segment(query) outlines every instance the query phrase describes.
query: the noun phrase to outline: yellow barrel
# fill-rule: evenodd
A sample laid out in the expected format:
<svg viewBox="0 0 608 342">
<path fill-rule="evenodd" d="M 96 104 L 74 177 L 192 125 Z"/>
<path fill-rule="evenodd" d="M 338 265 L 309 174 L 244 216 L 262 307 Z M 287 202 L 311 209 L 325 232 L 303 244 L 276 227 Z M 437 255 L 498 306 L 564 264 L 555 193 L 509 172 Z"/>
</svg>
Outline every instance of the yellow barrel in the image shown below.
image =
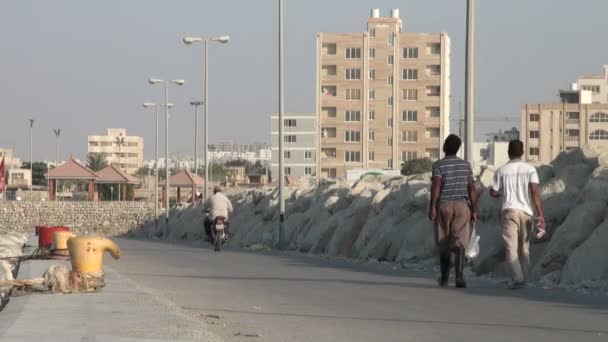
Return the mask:
<svg viewBox="0 0 608 342">
<path fill-rule="evenodd" d="M 52 245 L 54 250 L 67 250 L 68 248 L 68 243 L 67 245 L 68 240 L 76 236 L 74 233 L 67 231 L 57 231 L 53 233 L 53 245 Z"/>
<path fill-rule="evenodd" d="M 71 257 L 71 262 L 73 271 L 83 273 L 97 273 L 102 272 L 103 260 L 104 252 L 107 250 L 115 260 L 120 257 L 120 249 L 112 240 L 99 236 L 80 236 L 68 240 L 68 246 Z"/>
</svg>

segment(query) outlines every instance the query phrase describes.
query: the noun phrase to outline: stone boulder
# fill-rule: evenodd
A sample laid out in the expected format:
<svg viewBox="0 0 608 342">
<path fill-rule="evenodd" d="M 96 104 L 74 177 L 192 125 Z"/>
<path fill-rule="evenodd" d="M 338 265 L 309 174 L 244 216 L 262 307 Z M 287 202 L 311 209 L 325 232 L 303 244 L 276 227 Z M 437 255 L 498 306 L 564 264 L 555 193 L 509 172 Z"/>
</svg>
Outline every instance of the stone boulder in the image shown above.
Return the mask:
<svg viewBox="0 0 608 342">
<path fill-rule="evenodd" d="M 579 284 L 589 282 L 604 281 L 608 281 L 608 220 L 605 220 L 589 237 L 588 239 L 573 251 L 561 273 L 561 279 L 560 283 L 568 285 Z"/>
</svg>

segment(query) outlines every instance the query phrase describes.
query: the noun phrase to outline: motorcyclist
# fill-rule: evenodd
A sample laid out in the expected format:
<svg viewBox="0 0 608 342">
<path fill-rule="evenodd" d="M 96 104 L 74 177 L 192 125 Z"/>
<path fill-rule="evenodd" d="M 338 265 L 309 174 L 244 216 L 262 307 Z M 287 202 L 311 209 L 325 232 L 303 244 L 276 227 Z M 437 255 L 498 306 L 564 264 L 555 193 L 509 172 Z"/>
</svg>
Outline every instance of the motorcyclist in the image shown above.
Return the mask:
<svg viewBox="0 0 608 342">
<path fill-rule="evenodd" d="M 229 215 L 233 213 L 233 208 L 232 204 L 228 198 L 222 193 L 222 188 L 219 186 L 214 186 L 214 194 L 208 198 L 205 204 L 206 215 L 205 220 L 205 230 L 208 240 L 212 242 L 211 229 L 212 224 L 217 217 L 225 217 L 225 233 L 228 238 L 230 231 Z"/>
</svg>

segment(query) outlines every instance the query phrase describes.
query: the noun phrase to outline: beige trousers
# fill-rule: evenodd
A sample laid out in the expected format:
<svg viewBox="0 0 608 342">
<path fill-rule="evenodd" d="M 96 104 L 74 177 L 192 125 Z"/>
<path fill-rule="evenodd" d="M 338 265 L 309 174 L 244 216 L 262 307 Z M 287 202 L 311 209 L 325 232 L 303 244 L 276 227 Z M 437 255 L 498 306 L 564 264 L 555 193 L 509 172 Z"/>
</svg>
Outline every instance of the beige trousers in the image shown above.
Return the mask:
<svg viewBox="0 0 608 342">
<path fill-rule="evenodd" d="M 469 242 L 471 233 L 470 227 L 471 213 L 469 205 L 466 201 L 445 201 L 440 203 L 438 212 L 438 216 L 435 231 L 435 239 L 441 253 L 448 252 L 457 248 L 466 248 Z"/>
<path fill-rule="evenodd" d="M 508 209 L 502 212 L 502 236 L 506 249 L 506 263 L 510 273 L 514 282 L 527 282 L 530 260 L 530 243 L 532 232 L 532 216 L 520 210 Z"/>
</svg>

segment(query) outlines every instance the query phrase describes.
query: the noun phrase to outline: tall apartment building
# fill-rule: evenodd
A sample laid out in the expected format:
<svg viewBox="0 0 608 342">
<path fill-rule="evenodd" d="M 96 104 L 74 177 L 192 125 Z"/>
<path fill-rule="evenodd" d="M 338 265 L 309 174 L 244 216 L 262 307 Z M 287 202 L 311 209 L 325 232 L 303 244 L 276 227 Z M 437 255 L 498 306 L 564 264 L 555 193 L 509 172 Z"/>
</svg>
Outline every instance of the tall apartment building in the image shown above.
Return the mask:
<svg viewBox="0 0 608 342">
<path fill-rule="evenodd" d="M 522 109 L 522 139 L 527 147 L 525 156 L 526 160 L 547 163 L 552 161 L 560 152 L 581 147 L 585 145 L 608 148 L 608 66 L 604 66 L 604 76 L 582 76 L 573 85 L 571 90 L 563 90 L 559 92 L 560 101 L 555 103 L 541 104 L 526 104 Z"/>
<path fill-rule="evenodd" d="M 317 86 L 316 109 L 318 124 L 318 137 L 317 174 L 319 178 L 344 178 L 348 169 L 399 169 L 402 161 L 426 157 L 439 159 L 442 142 L 449 132 L 450 99 L 450 38 L 445 33 L 414 33 L 402 32 L 402 21 L 399 16 L 399 10 L 393 9 L 390 17 L 381 17 L 379 9 L 373 9 L 364 33 L 317 33 Z"/>
<path fill-rule="evenodd" d="M 317 169 L 316 165 L 317 145 L 317 130 L 316 117 L 315 113 L 285 113 L 284 118 L 284 152 L 285 176 L 306 177 L 315 177 Z M 272 152 L 271 171 L 273 179 L 278 179 L 279 161 L 279 121 L 278 114 L 271 114 L 271 148 Z"/>
<path fill-rule="evenodd" d="M 135 136 L 127 136 L 126 129 L 121 129 L 109 128 L 106 136 L 100 135 L 88 136 L 88 153 L 104 153 L 109 163 L 116 165 L 128 173 L 133 174 L 143 165 L 143 157 L 144 141 L 143 137 Z"/>
</svg>

